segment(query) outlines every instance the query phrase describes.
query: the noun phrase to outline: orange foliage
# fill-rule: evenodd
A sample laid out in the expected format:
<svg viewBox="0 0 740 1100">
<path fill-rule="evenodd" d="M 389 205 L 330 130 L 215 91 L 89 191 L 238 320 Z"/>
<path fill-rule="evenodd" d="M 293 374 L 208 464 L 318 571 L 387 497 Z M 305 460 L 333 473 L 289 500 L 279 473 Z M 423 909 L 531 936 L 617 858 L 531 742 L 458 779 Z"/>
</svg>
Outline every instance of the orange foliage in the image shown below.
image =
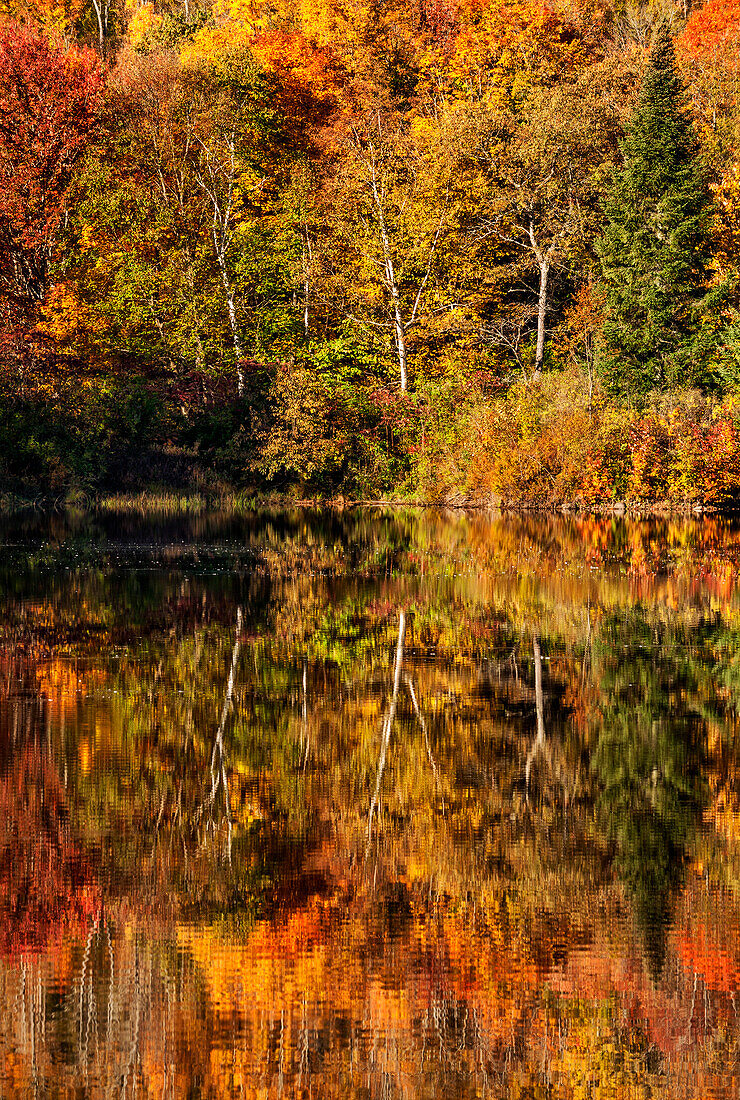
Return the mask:
<svg viewBox="0 0 740 1100">
<path fill-rule="evenodd" d="M 679 42 L 681 46 L 692 58 L 701 58 L 709 56 L 737 39 L 740 34 L 740 0 L 708 0 L 701 8 L 694 9 Z"/>
<path fill-rule="evenodd" d="M 458 31 L 447 61 L 449 75 L 455 81 L 480 85 L 490 82 L 515 96 L 526 87 L 534 72 L 547 77 L 564 73 L 598 53 L 594 31 L 603 16 L 602 12 L 592 12 L 584 20 L 575 6 L 554 6 L 539 0 L 512 0 L 508 4 L 497 0 L 461 0 L 457 14 Z"/>
<path fill-rule="evenodd" d="M 279 106 L 289 128 L 295 129 L 297 124 L 304 126 L 324 122 L 338 102 L 343 80 L 341 64 L 332 48 L 314 46 L 301 31 L 271 30 L 257 34 L 251 45 L 253 55 L 262 68 L 276 78 L 274 88 Z"/>
</svg>

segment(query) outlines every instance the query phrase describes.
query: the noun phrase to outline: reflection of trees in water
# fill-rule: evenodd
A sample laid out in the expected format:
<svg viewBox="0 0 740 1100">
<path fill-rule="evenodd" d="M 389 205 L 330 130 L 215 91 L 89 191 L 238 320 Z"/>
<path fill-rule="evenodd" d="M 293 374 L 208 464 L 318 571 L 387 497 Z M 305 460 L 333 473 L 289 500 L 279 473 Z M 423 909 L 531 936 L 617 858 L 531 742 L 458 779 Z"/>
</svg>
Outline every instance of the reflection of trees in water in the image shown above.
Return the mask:
<svg viewBox="0 0 740 1100">
<path fill-rule="evenodd" d="M 121 913 L 114 922 L 95 920 L 79 940 L 62 942 L 44 956 L 23 957 L 0 971 L 0 995 L 4 1008 L 0 1032 L 2 1047 L 23 1052 L 25 1059 L 6 1060 L 2 1079 L 4 1096 L 34 1095 L 42 1098 L 81 1094 L 91 1097 L 186 1097 L 194 1081 L 205 1080 L 208 1045 L 212 1038 L 193 967 L 162 941 L 143 934 L 141 927 Z"/>
<path fill-rule="evenodd" d="M 689 1043 L 702 996 L 688 973 L 659 994 L 646 975 L 633 970 L 628 985 L 613 984 L 620 962 L 614 957 L 612 978 L 601 987 L 591 971 L 574 972 L 558 992 L 507 945 L 492 946 L 484 919 L 426 912 L 411 898 L 409 912 L 398 914 L 399 897 L 383 897 L 367 912 L 309 902 L 302 910 L 256 923 L 246 935 L 230 925 L 173 924 L 119 908 L 79 939 L 41 957 L 22 958 L 0 969 L 0 997 L 8 1009 L 0 1021 L 0 1048 L 21 1054 L 5 1064 L 2 1095 L 134 1096 L 315 1095 L 333 1097 L 531 1095 L 601 1089 L 606 1095 L 679 1094 L 688 1071 L 698 1096 L 703 1080 L 695 1046 Z M 735 1055 L 730 998 L 713 996 L 715 1027 L 700 1036 L 708 1073 L 720 1057 Z M 602 946 L 593 957 L 609 965 Z"/>
<path fill-rule="evenodd" d="M 508 848 L 518 829 L 505 824 L 516 790 L 523 796 L 524 759 L 536 725 L 538 709 L 528 648 L 511 662 L 509 647 L 496 668 L 465 669 L 399 658 L 398 617 L 391 613 L 377 636 L 376 659 L 349 684 L 320 662 L 298 662 L 259 643 L 237 647 L 232 625 L 148 648 L 146 663 L 121 662 L 115 689 L 126 693 L 122 709 L 126 734 L 110 764 L 132 777 L 120 835 L 107 834 L 106 878 L 117 864 L 116 889 L 132 897 L 132 912 L 114 896 L 106 899 L 105 922 L 92 926 L 67 963 L 59 1026 L 32 1040 L 50 1061 L 76 1035 L 76 1060 L 61 1059 L 68 1080 L 99 1082 L 159 1080 L 166 1054 L 151 1027 L 171 1028 L 163 993 L 171 952 L 188 959 L 193 984 L 176 990 L 174 1014 L 187 1035 L 205 1010 L 209 1021 L 204 1040 L 192 1041 L 206 1067 L 189 1066 L 193 1076 L 212 1082 L 231 1072 L 224 1030 L 231 1026 L 245 1081 L 280 1092 L 277 1082 L 313 1081 L 318 1089 L 335 1089 L 342 1074 L 373 1096 L 449 1088 L 464 1096 L 482 1085 L 500 1088 L 527 1055 L 538 1003 L 537 972 L 521 988 L 499 963 L 479 989 L 475 964 L 462 982 L 444 929 L 423 951 L 416 941 L 424 926 L 433 930 L 447 909 L 446 891 L 458 892 L 480 939 L 466 943 L 462 927 L 455 933 L 465 955 L 490 949 L 475 916 L 480 889 L 511 878 Z M 238 832 L 231 865 L 198 829 L 197 811 L 213 787 L 213 744 L 221 734 L 234 793 L 243 769 L 272 781 L 260 806 L 269 822 Z M 169 893 L 190 904 L 198 896 L 191 933 L 176 933 L 161 924 L 149 933 L 137 931 L 142 913 Z M 256 926 L 250 917 L 212 937 L 204 918 L 233 905 L 241 915 L 261 893 L 275 918 Z M 96 784 L 106 784 L 107 772 L 76 779 L 69 797 L 95 811 L 100 828 L 108 829 Z M 529 967 L 527 937 L 539 938 L 528 922 L 507 911 L 497 923 L 502 937 L 520 940 L 515 958 Z M 368 810 L 380 782 L 382 787 L 372 868 L 363 869 Z M 378 769 L 378 749 L 395 695 L 398 721 L 384 770 Z M 157 883 L 146 877 L 144 857 L 168 863 Z M 544 779 L 532 777 L 532 807 L 540 803 Z M 236 707 L 232 722 L 218 724 L 231 694 Z M 322 923 L 321 908 L 327 902 L 342 919 Z M 405 871 L 412 858 L 423 861 L 420 879 Z M 237 937 L 264 939 L 240 952 L 233 933 Z M 293 968 L 307 969 L 297 997 Z M 346 857 L 355 853 L 355 874 L 348 873 Z M 185 691 L 190 669 L 196 673 L 191 694 Z M 471 834 L 471 809 L 482 810 Z"/>
<path fill-rule="evenodd" d="M 48 839 L 82 822 L 108 888 L 102 918 L 81 913 L 82 938 L 45 961 L 3 964 L 4 1003 L 26 989 L 27 1013 L 6 1022 L 24 1049 L 61 1061 L 69 1080 L 162 1091 L 224 1095 L 238 1082 L 276 1094 L 312 1089 L 315 1095 L 458 1095 L 556 1089 L 571 1075 L 587 1085 L 595 1064 L 605 1083 L 645 1081 L 670 1046 L 673 1024 L 691 1049 L 695 974 L 676 965 L 671 991 L 647 978 L 639 951 L 624 960 L 610 937 L 622 918 L 609 857 L 613 845 L 655 974 L 667 950 L 665 933 L 704 794 L 696 781 L 712 696 L 713 655 L 696 632 L 694 654 L 652 614 L 629 608 L 607 620 L 594 592 L 621 598 L 628 582 L 560 577 L 551 585 L 537 571 L 572 554 L 579 528 L 550 522 L 543 542 L 533 521 L 502 528 L 503 550 L 476 520 L 463 531 L 408 519 L 358 527 L 360 546 L 343 546 L 357 534 L 349 520 L 324 525 L 277 521 L 254 534 L 254 576 L 184 576 L 175 569 L 151 579 L 74 575 L 72 590 L 57 579 L 51 609 L 63 620 L 77 600 L 107 639 L 126 640 L 120 621 L 135 607 L 142 642 L 121 653 L 105 676 L 111 733 L 101 767 L 71 773 L 60 794 L 60 757 L 44 749 L 59 733 L 37 699 L 31 760 L 19 740 L 5 752 L 16 789 L 48 789 L 45 824 L 32 827 Z M 537 583 L 512 577 L 519 552 Z M 67 876 L 60 895 L 82 898 L 80 883 Z M 709 971 L 708 959 L 684 946 L 682 957 Z M 710 1004 L 717 1021 L 725 1003 L 715 997 Z M 600 829 L 592 819 L 599 786 Z M 45 1015 L 45 1034 L 28 1029 Z"/>
<path fill-rule="evenodd" d="M 83 925 L 99 907 L 101 894 L 91 854 L 80 844 L 70 817 L 70 806 L 56 748 L 50 737 L 45 702 L 39 697 L 35 664 L 22 658 L 8 660 L 5 654 L 0 661 L 0 841 L 0 956 L 36 949 L 62 935 L 65 929 Z"/>
<path fill-rule="evenodd" d="M 705 794 L 701 764 L 705 730 L 699 688 L 705 686 L 707 657 L 697 636 L 690 640 L 665 628 L 651 626 L 640 609 L 615 618 L 602 628 L 595 650 L 596 676 L 603 700 L 598 717 L 598 743 L 592 764 L 602 788 L 599 805 L 603 826 L 616 845 L 618 870 L 630 893 L 654 975 L 660 975 L 665 957 L 666 939 L 676 894 L 683 881 L 687 849 L 698 825 Z"/>
<path fill-rule="evenodd" d="M 364 940 L 364 958 L 357 955 L 359 928 L 349 930 L 336 912 L 329 923 L 314 911 L 314 923 L 298 916 L 279 927 L 268 923 L 256 930 L 256 943 L 239 946 L 192 927 L 181 930 L 132 923 L 121 917 L 106 927 L 95 925 L 70 953 L 57 957 L 53 998 L 47 988 L 50 960 L 23 960 L 0 976 L 0 995 L 11 1008 L 0 1024 L 0 1040 L 31 1055 L 26 1065 L 16 1064 L 18 1093 L 32 1079 L 40 1097 L 82 1088 L 88 1096 L 190 1096 L 194 1087 L 214 1098 L 245 1087 L 275 1097 L 303 1089 L 319 1095 L 381 1096 L 439 1094 L 472 1095 L 481 1087 L 504 1089 L 512 1061 L 521 1059 L 528 1036 L 525 1008 L 512 1019 L 500 1007 L 495 1023 L 499 1036 L 491 1035 L 492 1016 L 455 991 L 448 960 L 419 954 L 409 927 L 391 940 Z M 337 959 L 329 959 L 330 940 Z"/>
</svg>

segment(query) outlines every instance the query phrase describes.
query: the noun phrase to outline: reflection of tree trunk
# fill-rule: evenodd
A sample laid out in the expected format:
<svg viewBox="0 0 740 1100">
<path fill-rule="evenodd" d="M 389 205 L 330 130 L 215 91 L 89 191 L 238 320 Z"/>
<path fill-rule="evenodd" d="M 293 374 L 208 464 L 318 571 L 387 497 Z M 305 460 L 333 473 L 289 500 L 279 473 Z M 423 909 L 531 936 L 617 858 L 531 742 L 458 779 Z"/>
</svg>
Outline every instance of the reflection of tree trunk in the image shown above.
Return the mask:
<svg viewBox="0 0 740 1100">
<path fill-rule="evenodd" d="M 438 773 L 436 764 L 434 760 L 428 733 L 427 724 L 421 712 L 411 678 L 407 676 L 406 680 L 414 709 L 422 729 L 424 735 L 427 754 L 434 774 L 435 780 L 438 784 Z"/>
<path fill-rule="evenodd" d="M 395 666 L 393 690 L 389 707 L 383 730 L 383 735 L 377 773 L 376 786 L 369 813 L 367 830 L 368 848 L 370 843 L 373 815 L 375 814 L 380 793 L 388 746 L 395 716 L 401 677 L 406 624 L 404 609 L 399 612 L 399 627 Z"/>
<path fill-rule="evenodd" d="M 543 693 L 542 684 L 542 665 L 541 652 L 539 638 L 535 635 L 533 642 L 533 647 L 535 670 L 535 686 L 537 729 L 537 741 L 543 744 L 545 739 L 544 718 Z"/>
<path fill-rule="evenodd" d="M 227 719 L 232 705 L 241 645 L 242 611 L 241 605 L 237 610 L 234 644 L 231 663 L 219 725 L 215 737 L 210 766 L 211 772 L 211 791 L 197 811 L 196 820 L 208 809 L 212 810 L 217 796 L 219 784 L 223 787 L 225 813 L 228 826 L 228 838 L 227 845 L 229 860 L 231 856 L 232 819 L 227 775 L 226 770 L 227 756 L 224 744 L 224 737 Z"/>
<path fill-rule="evenodd" d="M 545 735 L 543 691 L 542 682 L 542 661 L 539 637 L 535 635 L 533 639 L 533 650 L 535 673 L 535 694 L 537 730 L 535 739 L 528 754 L 525 767 L 526 788 L 529 793 L 531 767 L 537 754 L 545 748 L 546 742 Z"/>
<path fill-rule="evenodd" d="M 241 642 L 242 608 L 238 607 L 235 634 L 235 639 L 230 670 L 220 722 L 217 732 L 211 759 L 211 770 L 212 784 L 211 799 L 215 800 L 218 784 L 220 778 L 224 791 L 224 796 L 227 819 L 231 824 L 231 816 L 228 786 L 226 771 L 226 755 L 223 740 L 227 718 L 232 705 L 236 673 L 239 658 Z"/>
<path fill-rule="evenodd" d="M 303 769 L 305 773 L 309 753 L 310 741 L 308 726 L 307 699 L 307 663 L 304 658 L 303 666 L 302 689 L 302 729 L 305 746 L 303 764 Z"/>
<path fill-rule="evenodd" d="M 587 629 L 582 666 L 582 683 L 586 683 L 587 673 L 591 666 L 592 650 L 592 634 L 590 612 L 590 598 L 588 599 L 586 612 L 587 624 Z"/>
</svg>

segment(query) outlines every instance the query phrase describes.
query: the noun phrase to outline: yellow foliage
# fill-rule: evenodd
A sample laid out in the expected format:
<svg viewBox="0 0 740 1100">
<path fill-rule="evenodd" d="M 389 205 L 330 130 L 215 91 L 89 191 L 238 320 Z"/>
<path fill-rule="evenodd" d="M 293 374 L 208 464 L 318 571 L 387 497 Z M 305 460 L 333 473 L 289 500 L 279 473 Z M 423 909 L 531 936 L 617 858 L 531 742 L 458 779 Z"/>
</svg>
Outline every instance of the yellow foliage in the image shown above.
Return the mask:
<svg viewBox="0 0 740 1100">
<path fill-rule="evenodd" d="M 75 23 L 82 15 L 86 6 L 85 0 L 0 0 L 0 14 L 23 21 L 29 20 L 42 26 L 50 38 L 63 38 L 69 35 Z"/>
<path fill-rule="evenodd" d="M 180 56 L 183 65 L 195 66 L 214 61 L 231 50 L 250 46 L 259 26 L 250 24 L 228 20 L 213 27 L 204 27 L 194 36 L 193 40 L 184 43 Z"/>
<path fill-rule="evenodd" d="M 145 3 L 138 6 L 129 23 L 128 32 L 129 44 L 136 49 L 142 47 L 156 30 L 162 20 L 161 16 L 156 14 L 153 3 Z"/>
</svg>

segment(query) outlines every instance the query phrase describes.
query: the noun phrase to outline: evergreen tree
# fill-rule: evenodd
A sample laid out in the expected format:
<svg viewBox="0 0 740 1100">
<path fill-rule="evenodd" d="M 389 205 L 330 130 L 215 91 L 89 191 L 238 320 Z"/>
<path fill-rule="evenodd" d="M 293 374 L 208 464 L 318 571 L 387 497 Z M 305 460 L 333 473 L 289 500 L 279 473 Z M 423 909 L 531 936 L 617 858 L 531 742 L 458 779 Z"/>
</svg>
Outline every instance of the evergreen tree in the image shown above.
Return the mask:
<svg viewBox="0 0 740 1100">
<path fill-rule="evenodd" d="M 633 401 L 653 389 L 669 384 L 696 384 L 702 381 L 702 320 L 707 278 L 710 196 L 694 133 L 684 107 L 685 89 L 676 68 L 672 41 L 667 26 L 661 28 L 647 64 L 639 105 L 622 146 L 624 165 L 615 175 L 605 203 L 607 226 L 597 248 L 601 264 L 606 313 L 599 364 L 607 390 Z"/>
</svg>

